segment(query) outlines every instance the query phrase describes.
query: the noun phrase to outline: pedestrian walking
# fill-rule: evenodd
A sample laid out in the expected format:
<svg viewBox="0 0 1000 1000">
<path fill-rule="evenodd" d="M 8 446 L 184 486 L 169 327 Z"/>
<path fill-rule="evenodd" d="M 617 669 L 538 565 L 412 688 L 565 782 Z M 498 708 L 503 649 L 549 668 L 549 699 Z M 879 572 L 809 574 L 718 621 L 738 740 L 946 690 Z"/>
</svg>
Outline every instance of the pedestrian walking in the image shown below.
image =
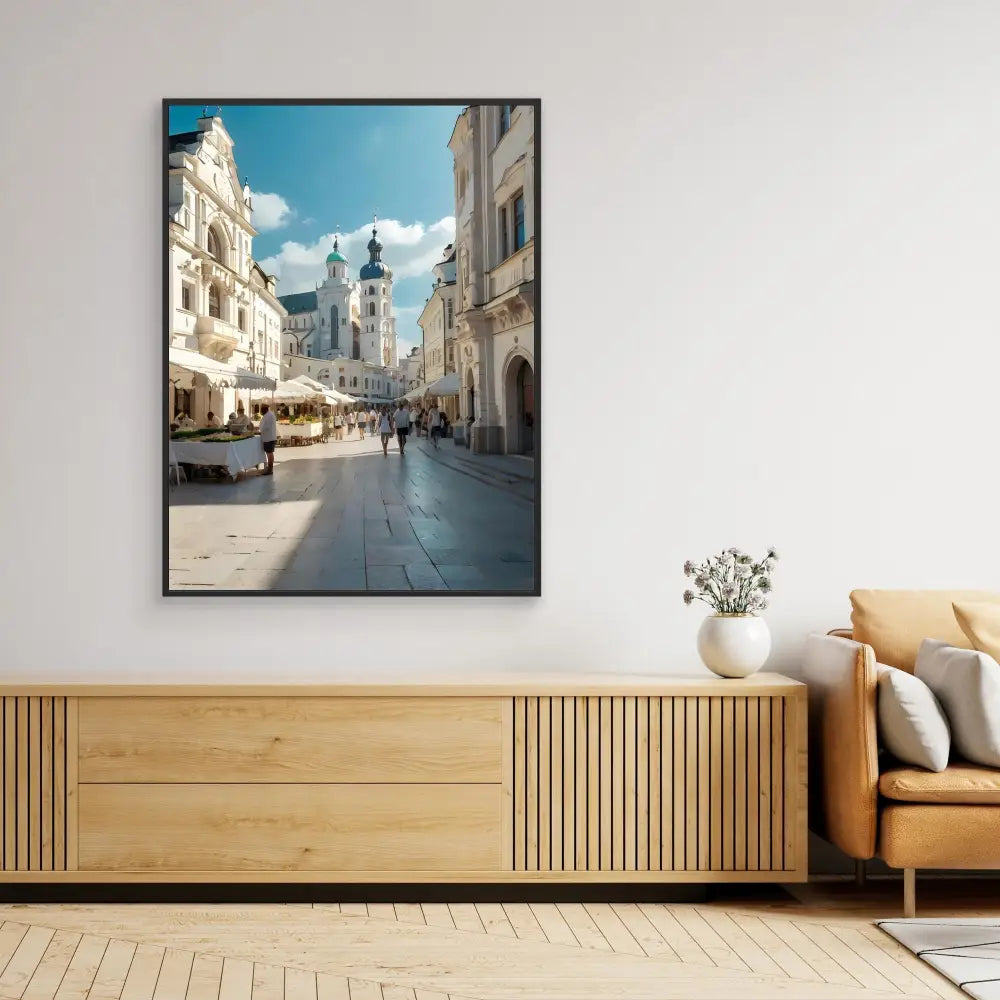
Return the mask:
<svg viewBox="0 0 1000 1000">
<path fill-rule="evenodd" d="M 388 443 L 391 438 L 393 430 L 393 422 L 388 406 L 383 406 L 378 421 L 378 426 L 384 455 L 387 456 Z"/>
<path fill-rule="evenodd" d="M 369 430 L 372 437 L 375 435 L 378 418 L 378 414 L 375 406 L 373 403 L 368 414 Z"/>
<path fill-rule="evenodd" d="M 361 441 L 365 440 L 365 433 L 367 422 L 367 415 L 363 410 L 357 414 L 357 425 Z"/>
<path fill-rule="evenodd" d="M 427 416 L 427 421 L 429 430 L 429 434 L 436 451 L 439 447 L 439 441 L 441 434 L 441 413 L 436 402 L 433 402 Z"/>
<path fill-rule="evenodd" d="M 407 402 L 404 398 L 400 401 L 399 406 L 393 416 L 393 421 L 398 441 L 400 454 L 402 457 L 405 453 L 405 446 L 411 423 L 411 417 Z"/>
<path fill-rule="evenodd" d="M 275 416 L 266 403 L 261 408 L 260 434 L 261 444 L 266 457 L 267 467 L 262 475 L 273 475 L 274 453 L 277 437 L 277 428 Z"/>
<path fill-rule="evenodd" d="M 343 440 L 343 425 L 344 421 L 343 416 L 340 412 L 336 412 L 333 419 L 335 440 Z"/>
<path fill-rule="evenodd" d="M 356 414 L 354 410 L 350 410 L 347 415 L 347 436 L 350 437 L 353 433 L 356 421 Z"/>
</svg>

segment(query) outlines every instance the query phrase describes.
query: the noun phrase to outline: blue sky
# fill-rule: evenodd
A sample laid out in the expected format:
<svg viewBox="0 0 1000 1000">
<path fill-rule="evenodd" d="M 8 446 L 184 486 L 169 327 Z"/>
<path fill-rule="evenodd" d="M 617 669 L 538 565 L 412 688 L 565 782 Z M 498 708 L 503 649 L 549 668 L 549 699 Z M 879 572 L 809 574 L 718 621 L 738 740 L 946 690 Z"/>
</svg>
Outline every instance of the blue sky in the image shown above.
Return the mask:
<svg viewBox="0 0 1000 1000">
<path fill-rule="evenodd" d="M 325 277 L 325 261 L 334 231 L 340 231 L 353 278 L 368 257 L 364 247 L 370 237 L 372 213 L 377 211 L 384 260 L 394 271 L 394 299 L 401 356 L 421 338 L 416 322 L 433 281 L 430 269 L 454 235 L 453 159 L 447 144 L 462 106 L 410 105 L 222 105 L 220 115 L 235 143 L 234 154 L 241 181 L 246 176 L 254 195 L 254 256 L 269 272 L 279 275 L 278 294 L 308 290 Z M 194 130 L 203 105 L 171 105 L 168 124 L 171 133 Z"/>
</svg>

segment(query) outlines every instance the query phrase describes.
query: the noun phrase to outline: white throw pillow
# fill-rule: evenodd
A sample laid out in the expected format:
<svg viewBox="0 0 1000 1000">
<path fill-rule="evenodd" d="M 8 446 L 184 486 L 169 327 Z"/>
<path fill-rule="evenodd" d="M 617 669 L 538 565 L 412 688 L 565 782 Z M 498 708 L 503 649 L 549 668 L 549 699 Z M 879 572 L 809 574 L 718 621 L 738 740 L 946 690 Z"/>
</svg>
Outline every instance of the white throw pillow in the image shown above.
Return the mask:
<svg viewBox="0 0 1000 1000">
<path fill-rule="evenodd" d="M 900 762 L 939 772 L 947 767 L 950 753 L 951 737 L 947 718 L 935 695 L 923 681 L 903 670 L 879 664 L 877 670 L 878 725 L 881 742 Z"/>
<path fill-rule="evenodd" d="M 941 703 L 949 722 L 955 747 L 967 760 L 991 767 L 1000 767 L 1000 664 L 986 653 L 957 648 L 939 640 L 925 639 L 920 648 L 915 665 L 915 675 L 927 684 Z"/>
</svg>

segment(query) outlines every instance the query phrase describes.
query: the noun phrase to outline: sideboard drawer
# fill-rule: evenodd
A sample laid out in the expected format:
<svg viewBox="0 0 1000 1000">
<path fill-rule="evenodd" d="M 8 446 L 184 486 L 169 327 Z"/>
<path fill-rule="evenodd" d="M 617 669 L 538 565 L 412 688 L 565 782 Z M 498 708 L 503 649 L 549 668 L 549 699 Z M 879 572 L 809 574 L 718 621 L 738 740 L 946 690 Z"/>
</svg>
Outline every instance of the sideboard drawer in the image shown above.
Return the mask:
<svg viewBox="0 0 1000 1000">
<path fill-rule="evenodd" d="M 500 783 L 501 777 L 501 700 L 497 698 L 432 698 L 366 697 L 325 698 L 99 697 L 80 699 L 79 720 L 80 782 L 224 782 L 245 783 L 302 782 Z"/>
<path fill-rule="evenodd" d="M 501 789 L 499 785 L 171 784 L 81 784 L 79 807 L 79 866 L 82 871 L 243 871 L 247 872 L 304 871 L 351 872 L 408 871 L 495 871 L 500 868 Z"/>
</svg>

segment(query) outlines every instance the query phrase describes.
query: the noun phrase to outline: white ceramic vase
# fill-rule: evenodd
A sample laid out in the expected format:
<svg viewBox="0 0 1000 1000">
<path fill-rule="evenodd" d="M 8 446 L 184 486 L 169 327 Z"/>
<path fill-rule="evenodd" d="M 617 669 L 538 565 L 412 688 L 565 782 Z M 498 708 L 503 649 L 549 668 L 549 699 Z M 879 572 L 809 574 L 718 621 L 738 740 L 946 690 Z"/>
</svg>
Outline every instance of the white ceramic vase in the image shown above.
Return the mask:
<svg viewBox="0 0 1000 1000">
<path fill-rule="evenodd" d="M 770 653 L 771 641 L 768 626 L 763 619 L 751 614 L 716 614 L 705 618 L 698 632 L 698 652 L 706 666 L 717 675 L 727 678 L 742 678 L 753 674 L 765 664 Z"/>
</svg>

